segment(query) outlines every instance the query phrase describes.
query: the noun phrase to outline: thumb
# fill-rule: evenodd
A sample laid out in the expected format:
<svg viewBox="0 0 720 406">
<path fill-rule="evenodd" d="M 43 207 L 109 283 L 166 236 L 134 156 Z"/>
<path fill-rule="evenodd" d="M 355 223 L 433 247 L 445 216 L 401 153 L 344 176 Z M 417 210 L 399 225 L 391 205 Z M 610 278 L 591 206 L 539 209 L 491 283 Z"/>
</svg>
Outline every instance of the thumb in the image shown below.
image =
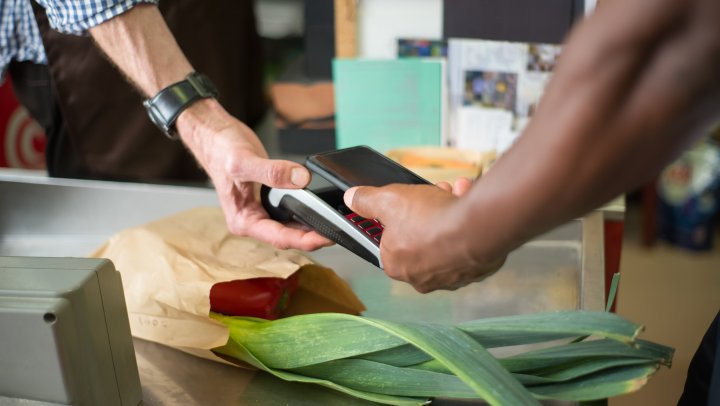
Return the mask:
<svg viewBox="0 0 720 406">
<path fill-rule="evenodd" d="M 237 178 L 241 181 L 250 181 L 259 183 L 278 188 L 294 188 L 305 187 L 310 181 L 311 177 L 309 171 L 303 166 L 295 162 L 283 160 L 272 160 L 259 157 L 252 157 L 247 159 L 239 165 L 229 168 L 229 173 L 232 177 Z"/>
<path fill-rule="evenodd" d="M 378 218 L 376 213 L 377 207 L 374 197 L 379 193 L 379 189 L 377 187 L 363 186 L 358 187 L 353 187 L 347 190 L 344 195 L 344 202 L 346 206 L 356 213 L 366 218 Z"/>
</svg>

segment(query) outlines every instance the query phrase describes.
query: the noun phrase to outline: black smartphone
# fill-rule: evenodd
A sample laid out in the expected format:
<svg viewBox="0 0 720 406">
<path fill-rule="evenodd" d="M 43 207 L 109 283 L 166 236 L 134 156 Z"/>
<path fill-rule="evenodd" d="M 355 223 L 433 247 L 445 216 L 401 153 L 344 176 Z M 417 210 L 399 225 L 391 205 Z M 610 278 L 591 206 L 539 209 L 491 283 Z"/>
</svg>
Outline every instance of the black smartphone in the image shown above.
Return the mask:
<svg viewBox="0 0 720 406">
<path fill-rule="evenodd" d="M 355 186 L 382 186 L 395 183 L 412 184 L 428 184 L 431 183 L 386 156 L 367 146 L 358 146 L 311 155 L 306 158 L 306 166 L 313 172 L 323 177 L 329 182 L 343 191 Z"/>
</svg>

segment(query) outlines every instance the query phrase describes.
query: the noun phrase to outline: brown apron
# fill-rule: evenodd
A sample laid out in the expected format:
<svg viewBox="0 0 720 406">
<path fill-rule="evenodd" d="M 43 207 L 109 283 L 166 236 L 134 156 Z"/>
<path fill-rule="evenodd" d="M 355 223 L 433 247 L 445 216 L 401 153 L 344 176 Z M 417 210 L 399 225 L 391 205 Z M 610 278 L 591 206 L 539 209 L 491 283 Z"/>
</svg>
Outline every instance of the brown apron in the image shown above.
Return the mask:
<svg viewBox="0 0 720 406">
<path fill-rule="evenodd" d="M 136 181 L 202 181 L 207 177 L 181 142 L 167 139 L 150 121 L 142 105 L 143 96 L 131 86 L 93 43 L 90 37 L 62 34 L 50 29 L 44 10 L 33 4 L 48 58 L 48 65 L 65 130 L 61 140 L 49 140 L 48 160 L 56 176 Z M 260 39 L 257 34 L 252 0 L 173 0 L 161 2 L 159 8 L 182 50 L 196 70 L 209 76 L 220 90 L 220 101 L 230 114 L 251 126 L 265 113 L 266 101 L 263 89 L 262 53 Z"/>
</svg>

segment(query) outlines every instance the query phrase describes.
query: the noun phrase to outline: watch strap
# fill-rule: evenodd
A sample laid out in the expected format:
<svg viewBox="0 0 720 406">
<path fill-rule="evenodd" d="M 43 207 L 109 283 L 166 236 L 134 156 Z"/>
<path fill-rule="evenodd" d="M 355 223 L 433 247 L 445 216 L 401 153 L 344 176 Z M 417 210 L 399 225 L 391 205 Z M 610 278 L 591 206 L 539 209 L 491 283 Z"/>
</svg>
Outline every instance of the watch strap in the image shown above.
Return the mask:
<svg viewBox="0 0 720 406">
<path fill-rule="evenodd" d="M 192 72 L 183 80 L 168 86 L 160 91 L 153 97 L 144 101 L 143 103 L 151 119 L 163 132 L 167 136 L 172 139 L 177 139 L 177 132 L 175 126 L 175 122 L 181 113 L 187 108 L 195 102 L 201 99 L 210 97 L 217 98 L 218 94 L 217 90 L 208 77 L 200 73 Z"/>
</svg>

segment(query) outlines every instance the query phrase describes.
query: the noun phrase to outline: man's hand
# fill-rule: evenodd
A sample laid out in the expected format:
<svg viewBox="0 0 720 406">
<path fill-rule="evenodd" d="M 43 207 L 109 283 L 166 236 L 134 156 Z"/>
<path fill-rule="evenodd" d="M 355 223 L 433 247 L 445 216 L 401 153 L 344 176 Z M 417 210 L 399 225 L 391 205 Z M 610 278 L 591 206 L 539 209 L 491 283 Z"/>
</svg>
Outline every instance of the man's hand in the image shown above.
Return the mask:
<svg viewBox="0 0 720 406">
<path fill-rule="evenodd" d="M 217 192 L 230 231 L 236 234 L 253 237 L 270 243 L 280 249 L 295 248 L 305 250 L 313 250 L 332 244 L 326 238 L 297 224 L 286 226 L 271 219 L 258 201 L 257 189 L 260 184 L 281 188 L 302 188 L 310 182 L 310 175 L 307 169 L 301 165 L 290 161 L 268 159 L 267 153 L 257 137 L 251 129 L 230 115 L 215 100 L 204 100 L 194 105 L 178 118 L 178 129 L 182 138 L 211 178 Z"/>
<path fill-rule="evenodd" d="M 453 290 L 482 279 L 499 269 L 504 262 L 506 253 L 493 254 L 492 258 L 480 258 L 477 252 L 470 252 L 466 243 L 459 236 L 466 222 L 455 209 L 459 197 L 469 190 L 471 185 L 468 179 L 460 179 L 452 186 L 442 182 L 438 187 L 427 185 L 392 185 L 381 187 L 358 187 L 349 189 L 344 196 L 346 205 L 363 217 L 378 219 L 385 227 L 380 245 L 381 257 L 386 274 L 392 278 L 409 283 L 418 291 L 424 293 L 439 289 Z M 477 230 L 478 238 L 489 235 L 488 230 Z"/>
<path fill-rule="evenodd" d="M 230 232 L 253 237 L 268 242 L 281 249 L 291 248 L 313 250 L 332 243 L 315 232 L 296 227 L 288 227 L 270 219 L 258 201 L 255 188 L 261 183 L 274 187 L 291 188 L 303 188 L 310 180 L 310 174 L 303 166 L 292 162 L 269 160 L 266 151 L 252 130 L 233 117 L 214 99 L 204 99 L 194 103 L 177 118 L 176 127 L 183 141 L 209 175 L 215 186 Z M 167 86 L 185 78 L 194 69 L 183 54 L 155 5 L 141 4 L 120 15 L 90 29 L 90 33 L 100 47 L 118 67 L 148 98 Z"/>
</svg>

